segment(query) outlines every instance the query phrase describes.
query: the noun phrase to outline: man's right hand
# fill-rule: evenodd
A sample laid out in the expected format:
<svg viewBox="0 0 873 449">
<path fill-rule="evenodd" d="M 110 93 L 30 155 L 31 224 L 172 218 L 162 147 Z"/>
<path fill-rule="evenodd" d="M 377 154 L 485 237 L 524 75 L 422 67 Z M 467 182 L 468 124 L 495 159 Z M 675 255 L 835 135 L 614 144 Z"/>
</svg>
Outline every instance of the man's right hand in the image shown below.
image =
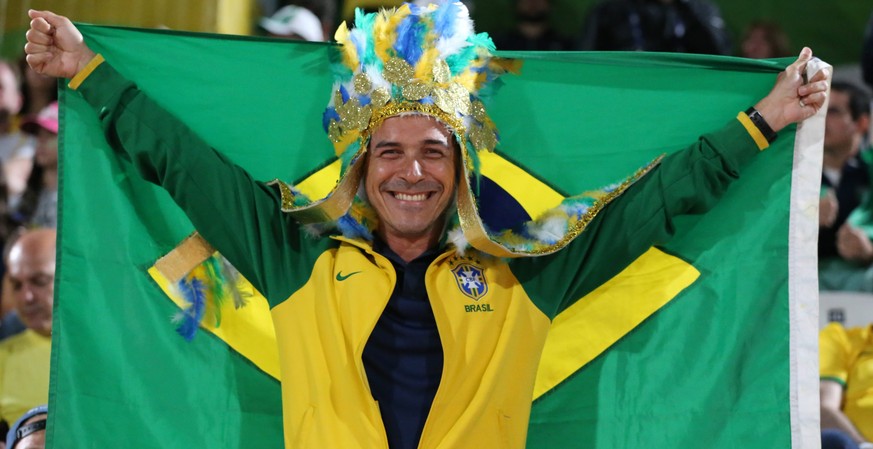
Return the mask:
<svg viewBox="0 0 873 449">
<path fill-rule="evenodd" d="M 29 10 L 28 14 L 31 19 L 30 28 L 26 34 L 27 42 L 24 48 L 28 64 L 38 73 L 53 77 L 72 78 L 85 67 L 95 54 L 84 42 L 82 35 L 68 18 L 46 11 Z"/>
</svg>

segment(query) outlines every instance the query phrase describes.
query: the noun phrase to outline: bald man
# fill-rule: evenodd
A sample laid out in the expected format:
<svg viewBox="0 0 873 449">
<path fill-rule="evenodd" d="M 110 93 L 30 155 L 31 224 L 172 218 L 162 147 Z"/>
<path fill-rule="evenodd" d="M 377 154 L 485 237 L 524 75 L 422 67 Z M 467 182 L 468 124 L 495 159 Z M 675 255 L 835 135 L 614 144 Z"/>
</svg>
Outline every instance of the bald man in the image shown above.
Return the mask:
<svg viewBox="0 0 873 449">
<path fill-rule="evenodd" d="M 12 300 L 20 318 L 27 328 L 23 333 L 0 342 L 0 418 L 10 424 L 30 409 L 48 401 L 49 366 L 51 344 L 53 295 L 55 268 L 56 234 L 53 229 L 36 229 L 24 233 L 12 246 L 9 256 L 8 276 L 11 283 Z"/>
</svg>

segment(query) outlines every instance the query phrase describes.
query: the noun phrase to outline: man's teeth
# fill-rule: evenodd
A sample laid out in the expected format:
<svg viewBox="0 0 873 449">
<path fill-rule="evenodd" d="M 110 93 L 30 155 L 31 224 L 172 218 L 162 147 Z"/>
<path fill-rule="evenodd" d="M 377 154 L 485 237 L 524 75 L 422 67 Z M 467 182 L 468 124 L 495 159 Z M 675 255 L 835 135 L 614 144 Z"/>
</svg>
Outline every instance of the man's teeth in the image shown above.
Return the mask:
<svg viewBox="0 0 873 449">
<path fill-rule="evenodd" d="M 403 193 L 396 193 L 395 198 L 405 201 L 424 201 L 428 195 L 424 193 L 416 194 L 412 195 Z"/>
</svg>

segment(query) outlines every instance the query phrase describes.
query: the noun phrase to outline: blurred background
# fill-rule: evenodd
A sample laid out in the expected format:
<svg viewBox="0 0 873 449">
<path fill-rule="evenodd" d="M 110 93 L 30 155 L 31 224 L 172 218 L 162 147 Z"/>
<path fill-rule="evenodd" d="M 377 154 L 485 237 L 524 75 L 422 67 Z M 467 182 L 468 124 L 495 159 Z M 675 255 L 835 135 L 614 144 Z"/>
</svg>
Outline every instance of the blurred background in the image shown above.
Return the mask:
<svg viewBox="0 0 873 449">
<path fill-rule="evenodd" d="M 336 25 L 348 16 L 355 6 L 373 7 L 377 5 L 395 3 L 388 1 L 373 1 L 313 0 L 292 2 L 279 0 L 0 0 L 0 22 L 2 29 L 0 36 L 0 55 L 14 60 L 19 54 L 28 20 L 25 13 L 28 8 L 49 9 L 68 16 L 79 22 L 153 28 L 164 27 L 178 30 L 249 35 L 265 34 L 258 24 L 259 18 L 271 15 L 287 3 L 294 3 L 308 8 L 324 21 L 325 36 L 331 37 Z M 745 29 L 751 22 L 762 19 L 780 24 L 791 44 L 792 55 L 803 45 L 811 46 L 820 57 L 834 64 L 853 64 L 859 59 L 863 30 L 873 8 L 871 0 L 840 0 L 830 1 L 808 0 L 713 0 L 721 12 L 732 42 L 734 53 L 739 55 L 739 43 Z M 477 30 L 496 35 L 510 31 L 517 23 L 516 0 L 475 0 L 470 3 Z M 559 34 L 571 40 L 577 37 L 590 9 L 598 0 L 552 0 L 549 20 Z"/>
</svg>

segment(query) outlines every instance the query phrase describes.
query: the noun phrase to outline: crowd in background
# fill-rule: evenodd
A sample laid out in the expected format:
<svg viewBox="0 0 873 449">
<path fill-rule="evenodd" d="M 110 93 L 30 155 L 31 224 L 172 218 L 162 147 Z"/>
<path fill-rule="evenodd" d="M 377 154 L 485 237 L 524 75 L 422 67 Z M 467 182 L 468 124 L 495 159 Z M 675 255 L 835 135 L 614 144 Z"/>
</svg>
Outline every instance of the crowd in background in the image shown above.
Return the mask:
<svg viewBox="0 0 873 449">
<path fill-rule="evenodd" d="M 34 74 L 23 61 L 0 61 L 0 245 L 3 249 L 0 269 L 0 431 L 9 430 L 8 449 L 39 446 L 26 442 L 41 436 L 48 397 L 48 378 L 54 274 L 55 228 L 57 224 L 58 178 L 58 130 L 57 80 Z M 600 0 L 580 19 L 576 36 L 561 35 L 553 26 L 550 0 L 514 0 L 515 27 L 492 36 L 499 50 L 547 51 L 585 50 L 682 52 L 762 58 L 784 57 L 797 53 L 776 21 L 761 20 L 743 25 L 743 35 L 731 37 L 717 6 L 709 0 Z M 821 289 L 870 292 L 873 308 L 873 199 L 870 192 L 873 157 L 870 140 L 870 87 L 858 82 L 835 81 L 827 114 L 820 205 L 819 253 Z M 823 331 L 821 379 L 823 443 L 825 448 L 873 447 L 873 406 L 863 406 L 873 382 L 873 374 L 864 375 L 865 349 L 873 344 L 871 327 L 850 330 L 834 324 Z M 329 40 L 339 18 L 351 18 L 356 6 L 368 11 L 400 4 L 396 1 L 362 0 L 302 0 L 296 1 L 260 0 L 263 15 L 255 26 L 255 34 L 312 41 Z M 873 86 L 873 16 L 864 37 L 864 53 L 858 59 L 864 81 Z M 477 6 L 473 0 L 464 1 L 472 9 Z"/>
</svg>

